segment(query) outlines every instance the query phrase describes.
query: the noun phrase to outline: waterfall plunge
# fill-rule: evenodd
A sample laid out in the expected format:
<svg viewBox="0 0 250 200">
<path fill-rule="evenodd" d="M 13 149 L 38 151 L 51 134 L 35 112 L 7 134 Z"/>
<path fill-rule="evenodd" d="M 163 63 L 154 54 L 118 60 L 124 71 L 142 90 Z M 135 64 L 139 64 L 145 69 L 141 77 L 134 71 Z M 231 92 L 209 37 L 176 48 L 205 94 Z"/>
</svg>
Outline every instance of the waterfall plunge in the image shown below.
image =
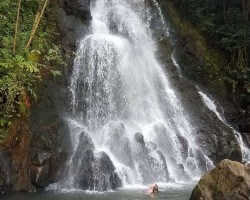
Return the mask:
<svg viewBox="0 0 250 200">
<path fill-rule="evenodd" d="M 188 116 L 177 97 L 155 56 L 156 47 L 150 27 L 153 21 L 161 24 L 162 17 L 159 12 L 158 16 L 152 14 L 153 7 L 157 5 L 155 0 L 151 6 L 142 0 L 96 0 L 91 9 L 92 17 L 92 33 L 82 39 L 76 57 L 71 82 L 74 128 L 77 122 L 80 129 L 85 131 L 92 139 L 95 146 L 95 152 L 103 151 L 110 157 L 123 184 L 146 184 L 154 182 L 167 182 L 170 177 L 181 180 L 183 175 L 180 169 L 182 165 L 188 174 L 193 176 L 201 174 L 201 159 L 205 162 L 208 168 L 212 163 L 198 150 L 193 137 L 194 128 L 189 123 Z M 76 150 L 81 140 L 74 139 L 73 144 Z M 77 171 L 70 169 L 70 177 L 76 176 Z M 72 130 L 72 137 L 76 139 L 76 132 Z M 71 160 L 70 165 L 76 165 Z"/>
</svg>

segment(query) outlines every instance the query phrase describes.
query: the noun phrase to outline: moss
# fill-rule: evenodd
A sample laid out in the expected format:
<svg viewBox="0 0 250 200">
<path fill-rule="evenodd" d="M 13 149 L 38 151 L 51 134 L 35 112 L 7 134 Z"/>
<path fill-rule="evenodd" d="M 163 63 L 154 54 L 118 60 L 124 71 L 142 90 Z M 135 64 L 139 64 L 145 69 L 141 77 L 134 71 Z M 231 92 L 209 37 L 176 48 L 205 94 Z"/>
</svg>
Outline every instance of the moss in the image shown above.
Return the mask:
<svg viewBox="0 0 250 200">
<path fill-rule="evenodd" d="M 188 35 L 192 37 L 196 41 L 196 45 L 202 55 L 201 54 L 202 59 L 202 63 L 200 63 L 189 55 L 183 55 L 183 61 L 184 65 L 189 66 L 188 69 L 183 69 L 185 74 L 191 78 L 200 82 L 208 88 L 214 90 L 218 94 L 227 96 L 228 92 L 227 91 L 227 83 L 223 80 L 226 75 L 227 62 L 227 58 L 225 54 L 217 47 L 212 45 L 208 38 L 203 35 L 200 30 L 200 27 L 194 25 L 187 20 L 183 18 L 181 14 L 178 9 L 179 8 L 174 7 L 174 0 L 169 0 L 167 1 L 159 1 L 159 2 L 163 9 L 170 17 L 174 25 L 178 30 L 179 34 L 182 39 Z"/>
<path fill-rule="evenodd" d="M 221 163 L 216 166 L 216 168 L 204 175 L 200 180 L 198 184 L 193 191 L 190 200 L 202 199 L 202 197 L 205 199 L 212 199 L 217 200 L 226 199 L 226 197 L 231 197 L 231 195 L 237 194 L 240 190 L 244 189 L 245 180 L 249 177 L 248 176 L 246 172 L 246 168 L 241 163 L 235 162 L 228 160 L 223 160 Z M 230 199 L 232 198 L 227 198 Z"/>
</svg>

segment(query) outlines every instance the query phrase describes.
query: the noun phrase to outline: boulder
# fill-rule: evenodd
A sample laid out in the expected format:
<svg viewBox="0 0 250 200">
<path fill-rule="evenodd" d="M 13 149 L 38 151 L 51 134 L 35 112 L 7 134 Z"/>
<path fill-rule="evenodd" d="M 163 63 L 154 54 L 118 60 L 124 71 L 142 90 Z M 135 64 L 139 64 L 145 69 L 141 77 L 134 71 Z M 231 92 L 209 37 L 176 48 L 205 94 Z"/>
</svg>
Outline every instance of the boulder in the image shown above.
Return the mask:
<svg viewBox="0 0 250 200">
<path fill-rule="evenodd" d="M 94 150 L 95 147 L 91 137 L 86 133 L 84 132 L 82 132 L 79 137 L 79 142 L 76 150 L 73 156 L 72 161 L 73 166 L 77 167 L 81 161 L 82 157 L 84 156 L 86 151 L 90 149 L 90 150 Z"/>
<path fill-rule="evenodd" d="M 94 160 L 94 154 L 92 150 L 90 149 L 89 149 L 85 151 L 84 155 L 81 160 L 81 165 L 79 169 L 76 170 L 78 170 L 74 180 L 74 183 L 75 187 L 80 188 L 84 190 L 93 190 L 94 188 L 93 171 L 92 167 L 92 163 Z"/>
<path fill-rule="evenodd" d="M 169 161 L 170 161 L 170 165 L 175 169 L 176 177 L 180 180 L 185 181 L 189 181 L 191 179 L 187 173 L 185 171 L 184 165 L 182 164 L 178 164 L 176 160 L 175 159 L 171 157 Z"/>
<path fill-rule="evenodd" d="M 75 179 L 75 183 L 74 183 L 76 187 L 81 189 L 88 190 L 105 191 L 111 189 L 115 189 L 122 186 L 122 184 L 121 179 L 120 179 L 115 171 L 115 168 L 112 162 L 107 154 L 103 152 L 95 153 L 90 149 L 89 149 L 84 152 L 84 156 L 81 160 L 81 164 L 76 175 Z"/>
<path fill-rule="evenodd" d="M 105 132 L 104 141 L 105 139 L 106 146 L 108 146 L 111 152 L 119 162 L 123 164 L 132 168 L 134 168 L 134 164 L 132 156 L 132 150 L 129 138 L 126 136 L 125 127 L 123 123 L 114 121 L 109 124 Z"/>
<path fill-rule="evenodd" d="M 97 154 L 94 161 L 92 165 L 93 167 L 93 172 L 94 186 L 95 190 L 102 191 L 110 189 L 115 189 L 122 186 L 122 184 L 121 179 L 120 179 L 115 171 L 115 168 L 113 164 L 108 155 L 104 152 L 101 152 Z"/>
<path fill-rule="evenodd" d="M 144 135 L 143 137 L 142 133 L 137 132 L 134 136 L 136 141 L 142 145 L 145 145 L 144 139 Z"/>
<path fill-rule="evenodd" d="M 86 133 L 82 132 L 79 137 L 79 142 L 75 153 L 73 156 L 71 164 L 75 167 L 73 168 L 74 180 L 74 186 L 81 189 L 85 190 L 89 190 L 104 191 L 111 189 L 115 189 L 121 186 L 122 182 L 115 171 L 116 170 L 113 164 L 108 155 L 104 152 L 94 152 L 95 146 L 91 137 Z"/>
<path fill-rule="evenodd" d="M 140 175 L 144 184 L 149 184 L 153 182 L 159 181 L 166 182 L 169 180 L 169 175 L 167 166 L 165 158 L 162 152 L 157 149 L 157 145 L 151 141 L 147 143 L 145 143 L 143 134 L 141 133 L 136 133 L 134 136 L 135 141 L 133 151 L 138 169 L 139 169 Z"/>
<path fill-rule="evenodd" d="M 181 150 L 180 148 L 183 160 L 186 160 L 188 156 L 188 151 L 189 145 L 187 139 L 179 134 L 177 134 L 177 136 L 180 146 Z"/>
<path fill-rule="evenodd" d="M 250 196 L 250 165 L 244 165 L 238 162 L 232 161 L 226 159 L 220 162 L 214 169 L 203 176 L 200 180 L 198 184 L 194 189 L 190 198 L 190 200 L 248 200 Z"/>
</svg>

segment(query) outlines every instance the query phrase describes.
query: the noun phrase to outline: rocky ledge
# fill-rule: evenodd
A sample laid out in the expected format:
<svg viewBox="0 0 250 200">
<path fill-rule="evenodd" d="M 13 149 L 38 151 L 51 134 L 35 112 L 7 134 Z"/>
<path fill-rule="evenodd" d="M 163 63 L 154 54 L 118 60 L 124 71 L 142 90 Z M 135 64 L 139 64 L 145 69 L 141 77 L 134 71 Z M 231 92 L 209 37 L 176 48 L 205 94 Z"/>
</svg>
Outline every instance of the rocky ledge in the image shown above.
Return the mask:
<svg viewBox="0 0 250 200">
<path fill-rule="evenodd" d="M 46 77 L 36 90 L 37 101 L 32 103 L 30 111 L 30 115 L 23 119 L 18 119 L 14 122 L 9 132 L 6 143 L 0 147 L 0 196 L 14 192 L 29 192 L 42 191 L 51 184 L 59 181 L 65 176 L 64 171 L 65 165 L 69 155 L 71 154 L 70 133 L 63 114 L 67 112 L 68 104 L 68 90 L 70 67 L 63 68 L 59 66 L 63 76 L 57 77 Z M 59 43 L 66 55 L 72 55 L 69 52 L 75 51 L 78 42 L 82 36 L 88 32 L 89 24 L 91 19 L 90 12 L 90 0 L 56 0 L 50 2 L 53 7 L 54 13 L 47 16 L 48 20 L 55 18 L 57 22 L 59 34 L 57 40 L 52 42 Z M 69 57 L 65 56 L 65 62 L 72 67 L 74 58 L 73 56 Z"/>
<path fill-rule="evenodd" d="M 238 162 L 231 161 L 226 159 L 222 161 L 217 165 L 215 169 L 206 174 L 202 177 L 197 185 L 194 189 L 190 198 L 190 200 L 250 200 L 250 165 L 248 164 L 245 165 Z"/>
</svg>

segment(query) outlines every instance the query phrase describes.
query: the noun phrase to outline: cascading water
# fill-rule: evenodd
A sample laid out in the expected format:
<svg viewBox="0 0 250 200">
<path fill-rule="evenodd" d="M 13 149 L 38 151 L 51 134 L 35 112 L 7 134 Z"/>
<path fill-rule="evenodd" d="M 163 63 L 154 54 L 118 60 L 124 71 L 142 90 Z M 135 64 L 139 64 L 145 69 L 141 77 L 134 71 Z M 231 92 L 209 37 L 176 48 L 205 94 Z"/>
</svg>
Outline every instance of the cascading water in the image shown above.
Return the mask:
<svg viewBox="0 0 250 200">
<path fill-rule="evenodd" d="M 250 160 L 250 151 L 248 147 L 247 147 L 243 141 L 241 134 L 231 126 L 228 124 L 223 114 L 223 109 L 221 108 L 220 110 L 222 111 L 219 111 L 217 106 L 215 102 L 209 97 L 205 93 L 201 92 L 199 88 L 197 87 L 198 91 L 199 89 L 199 94 L 200 94 L 203 100 L 203 101 L 208 108 L 215 113 L 218 118 L 219 119 L 227 126 L 231 128 L 235 134 L 241 148 L 243 155 L 243 160 L 249 162 Z"/>
<path fill-rule="evenodd" d="M 89 170 L 93 174 L 94 189 L 100 189 L 94 184 L 106 181 L 111 189 L 114 182 L 118 182 L 114 173 L 101 173 L 100 168 L 95 172 L 96 166 L 103 162 L 103 155 L 108 162 L 105 167 L 112 168 L 112 162 L 123 184 L 148 184 L 154 182 L 169 182 L 169 177 L 181 180 L 190 178 L 187 174 L 192 175 L 199 175 L 204 169 L 201 160 L 205 161 L 207 169 L 212 165 L 209 159 L 198 149 L 193 135 L 194 129 L 190 124 L 186 113 L 156 58 L 155 54 L 157 49 L 153 37 L 151 26 L 157 22 L 162 25 L 162 14 L 153 15 L 152 11 L 157 5 L 155 1 L 145 0 L 96 0 L 92 6 L 92 33 L 82 39 L 76 57 L 71 82 L 73 113 L 73 122 L 70 126 L 75 148 L 74 153 L 70 161 L 69 178 L 67 182 L 72 188 L 83 184 L 90 179 L 85 172 L 84 179 L 75 184 L 84 171 Z M 81 168 L 83 160 L 90 165 L 91 170 Z M 87 148 L 94 152 L 88 151 Z"/>
</svg>

